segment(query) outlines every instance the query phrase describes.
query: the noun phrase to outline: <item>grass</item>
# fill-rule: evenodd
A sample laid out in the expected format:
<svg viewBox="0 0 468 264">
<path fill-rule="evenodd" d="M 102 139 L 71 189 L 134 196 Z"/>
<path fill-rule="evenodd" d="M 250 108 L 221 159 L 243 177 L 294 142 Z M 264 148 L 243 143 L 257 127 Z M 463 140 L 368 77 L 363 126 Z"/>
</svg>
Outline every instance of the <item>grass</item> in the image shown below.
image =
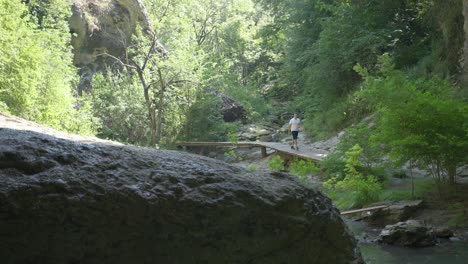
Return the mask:
<svg viewBox="0 0 468 264">
<path fill-rule="evenodd" d="M 427 194 L 435 191 L 436 187 L 434 181 L 430 178 L 419 178 L 414 180 L 414 196 L 412 196 L 411 189 L 411 179 L 402 179 L 398 185 L 393 185 L 387 182 L 379 196 L 379 201 L 397 201 L 419 199 L 423 199 Z M 326 193 L 331 197 L 337 208 L 341 210 L 345 210 L 354 209 L 360 207 L 355 204 L 357 194 L 354 192 L 344 192 L 335 191 Z"/>
<path fill-rule="evenodd" d="M 400 186 L 391 186 L 387 183 L 379 198 L 380 201 L 396 201 L 416 199 L 422 199 L 428 193 L 433 191 L 436 187 L 434 181 L 430 178 L 418 178 L 414 180 L 414 194 L 412 194 L 411 187 L 411 179 L 402 179 Z"/>
</svg>

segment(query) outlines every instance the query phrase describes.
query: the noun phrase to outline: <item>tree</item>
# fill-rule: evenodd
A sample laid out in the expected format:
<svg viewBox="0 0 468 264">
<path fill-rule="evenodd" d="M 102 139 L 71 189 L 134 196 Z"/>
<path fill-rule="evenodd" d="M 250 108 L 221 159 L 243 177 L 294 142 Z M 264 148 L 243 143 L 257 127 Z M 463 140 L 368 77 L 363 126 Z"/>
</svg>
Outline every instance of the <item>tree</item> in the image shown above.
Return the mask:
<svg viewBox="0 0 468 264">
<path fill-rule="evenodd" d="M 453 96 L 451 85 L 445 80 L 434 77 L 428 80 L 420 78 L 412 79 L 408 77 L 402 72 L 392 68 L 389 57 L 383 57 L 381 61 L 383 65 L 381 77 L 373 77 L 358 69 L 364 76 L 365 82 L 359 94 L 369 100 L 378 112 L 378 131 L 374 136 L 374 140 L 378 142 L 385 142 L 394 157 L 402 162 L 410 161 L 430 169 L 431 173 L 438 182 L 447 178 L 449 183 L 454 184 L 457 166 L 467 161 L 468 139 L 468 105 L 460 99 Z"/>
<path fill-rule="evenodd" d="M 28 12 L 28 8 L 19 0 L 8 1 L 0 0 L 0 108 L 13 114 L 57 128 L 75 132 L 90 134 L 94 133 L 95 128 L 95 121 L 85 106 L 78 111 L 79 103 L 72 96 L 72 83 L 75 77 L 75 70 L 72 64 L 70 48 L 68 44 L 69 36 L 66 20 L 59 20 L 66 18 L 69 11 L 69 5 L 65 0 L 61 1 L 57 0 L 57 6 L 50 6 L 48 11 L 32 17 Z"/>
</svg>

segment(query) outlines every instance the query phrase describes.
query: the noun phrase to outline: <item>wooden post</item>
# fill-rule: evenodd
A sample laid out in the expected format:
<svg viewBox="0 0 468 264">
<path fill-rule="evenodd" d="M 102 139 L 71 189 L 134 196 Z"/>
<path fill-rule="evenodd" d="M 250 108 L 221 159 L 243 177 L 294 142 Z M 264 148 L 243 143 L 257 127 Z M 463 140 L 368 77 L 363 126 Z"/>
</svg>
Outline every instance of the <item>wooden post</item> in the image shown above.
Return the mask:
<svg viewBox="0 0 468 264">
<path fill-rule="evenodd" d="M 266 147 L 262 146 L 261 149 L 262 158 L 268 157 L 267 156 L 267 154 Z"/>
</svg>

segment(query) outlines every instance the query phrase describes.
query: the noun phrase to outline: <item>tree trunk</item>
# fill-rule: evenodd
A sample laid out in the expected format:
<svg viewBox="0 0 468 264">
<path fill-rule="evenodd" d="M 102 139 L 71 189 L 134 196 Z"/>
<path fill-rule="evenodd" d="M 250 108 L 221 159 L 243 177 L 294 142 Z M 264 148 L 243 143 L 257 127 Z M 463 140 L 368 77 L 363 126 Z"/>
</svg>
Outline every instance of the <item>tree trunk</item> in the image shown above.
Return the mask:
<svg viewBox="0 0 468 264">
<path fill-rule="evenodd" d="M 464 45 L 463 49 L 462 68 L 461 84 L 464 94 L 468 94 L 468 0 L 463 0 L 463 5 L 464 27 Z"/>
<path fill-rule="evenodd" d="M 451 185 L 455 185 L 456 181 L 456 165 L 449 164 L 446 169 L 447 169 L 448 178 L 450 186 Z"/>
<path fill-rule="evenodd" d="M 158 107 L 157 118 L 157 126 L 156 135 L 155 140 L 156 138 L 156 144 L 159 144 L 161 139 L 162 131 L 162 117 L 164 101 L 164 97 L 166 89 L 166 83 L 163 78 L 162 74 L 161 69 L 158 68 L 158 72 L 160 83 L 160 88 L 158 104 L 157 109 Z"/>
<path fill-rule="evenodd" d="M 150 144 L 152 145 L 157 144 L 157 137 L 156 123 L 155 112 L 153 108 L 153 105 L 149 96 L 149 88 L 146 84 L 143 74 L 143 73 L 138 67 L 137 69 L 137 73 L 138 75 L 144 91 L 144 95 L 150 121 L 150 125 L 151 137 Z"/>
</svg>

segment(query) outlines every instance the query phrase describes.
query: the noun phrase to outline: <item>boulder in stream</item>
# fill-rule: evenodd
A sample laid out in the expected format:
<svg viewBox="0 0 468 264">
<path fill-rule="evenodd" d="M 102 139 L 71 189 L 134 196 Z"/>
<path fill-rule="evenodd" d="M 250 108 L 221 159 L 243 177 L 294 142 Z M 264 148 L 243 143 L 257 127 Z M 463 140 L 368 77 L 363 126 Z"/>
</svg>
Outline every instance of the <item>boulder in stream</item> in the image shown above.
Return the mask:
<svg viewBox="0 0 468 264">
<path fill-rule="evenodd" d="M 377 240 L 378 242 L 387 244 L 398 245 L 408 247 L 425 247 L 432 246 L 436 244 L 436 237 L 433 232 L 431 228 L 424 226 L 421 222 L 414 220 L 409 220 L 404 222 L 400 222 L 394 225 L 389 225 L 384 228 L 381 232 Z"/>
</svg>

